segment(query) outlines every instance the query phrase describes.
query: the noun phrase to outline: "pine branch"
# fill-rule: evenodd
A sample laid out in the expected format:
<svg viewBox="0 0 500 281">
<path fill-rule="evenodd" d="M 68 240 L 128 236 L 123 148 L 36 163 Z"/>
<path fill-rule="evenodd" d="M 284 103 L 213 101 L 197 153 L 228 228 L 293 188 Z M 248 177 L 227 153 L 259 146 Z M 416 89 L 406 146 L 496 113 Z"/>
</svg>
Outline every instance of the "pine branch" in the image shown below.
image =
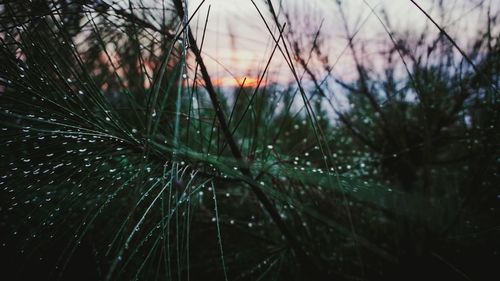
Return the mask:
<svg viewBox="0 0 500 281">
<path fill-rule="evenodd" d="M 273 221 L 292 248 L 306 270 L 317 280 L 322 280 L 326 277 L 317 270 L 317 266 L 305 252 L 302 248 L 299 243 L 289 230 L 279 214 L 279 212 L 255 181 L 250 170 L 246 165 L 247 161 L 238 147 L 228 125 L 227 119 L 221 105 L 209 74 L 195 39 L 190 29 L 185 27 L 188 33 L 189 43 L 189 47 L 195 56 L 196 60 L 199 65 L 203 80 L 216 114 L 221 129 L 234 157 L 243 164 L 240 169 L 243 175 L 246 177 L 245 182 L 250 185 L 252 191 L 268 213 Z M 184 17 L 184 11 L 181 0 L 173 0 L 180 20 Z"/>
</svg>

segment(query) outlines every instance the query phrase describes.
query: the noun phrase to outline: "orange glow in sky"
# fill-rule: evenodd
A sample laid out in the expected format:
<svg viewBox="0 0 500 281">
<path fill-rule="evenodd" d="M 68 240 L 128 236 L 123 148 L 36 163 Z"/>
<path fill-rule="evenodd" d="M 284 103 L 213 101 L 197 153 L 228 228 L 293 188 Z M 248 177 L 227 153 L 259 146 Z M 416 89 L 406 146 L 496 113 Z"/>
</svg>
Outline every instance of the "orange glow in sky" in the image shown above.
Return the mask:
<svg viewBox="0 0 500 281">
<path fill-rule="evenodd" d="M 228 87 L 250 87 L 254 88 L 258 86 L 259 84 L 259 78 L 255 77 L 221 77 L 223 78 L 213 79 L 212 83 L 213 81 L 214 86 L 219 87 L 223 86 Z M 266 80 L 262 80 L 260 84 L 260 88 L 261 87 L 268 85 Z"/>
</svg>

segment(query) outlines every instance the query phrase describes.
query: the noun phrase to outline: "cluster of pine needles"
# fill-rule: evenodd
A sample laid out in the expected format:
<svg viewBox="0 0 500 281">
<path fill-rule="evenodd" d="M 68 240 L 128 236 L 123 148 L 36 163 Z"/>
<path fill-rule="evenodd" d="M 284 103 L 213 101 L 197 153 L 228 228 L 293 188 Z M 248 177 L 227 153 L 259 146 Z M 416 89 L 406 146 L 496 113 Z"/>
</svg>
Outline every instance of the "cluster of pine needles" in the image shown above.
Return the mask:
<svg viewBox="0 0 500 281">
<path fill-rule="evenodd" d="M 429 19 L 429 29 L 438 30 L 436 38 L 424 31 L 420 37 L 390 30 L 382 17 L 378 18 L 386 31 L 386 60 L 383 76 L 361 59 L 363 50 L 354 39 L 358 33 L 347 28 L 346 54 L 352 55 L 358 77 L 350 82 L 334 76 L 320 44 L 323 34 L 319 30 L 304 44 L 297 17 L 272 1 L 252 2 L 260 22 L 273 42 L 273 50 L 256 86 L 225 89 L 215 86 L 203 50 L 211 10 L 204 1 L 194 9 L 183 0 L 159 1 L 36 0 L 28 1 L 0 1 L 0 220 L 1 280 L 84 280 L 492 280 L 500 260 L 500 173 L 499 93 L 500 45 L 497 16 L 483 4 L 488 16 L 486 28 L 463 47 L 439 23 L 414 1 L 415 10 Z M 285 86 L 266 82 L 272 58 L 283 58 L 293 83 Z M 321 76 L 308 61 L 322 62 L 328 74 Z M 339 107 L 338 96 L 343 96 L 348 107 Z M 341 17 L 343 3 L 337 1 Z M 335 84 L 333 92 L 325 81 Z"/>
</svg>

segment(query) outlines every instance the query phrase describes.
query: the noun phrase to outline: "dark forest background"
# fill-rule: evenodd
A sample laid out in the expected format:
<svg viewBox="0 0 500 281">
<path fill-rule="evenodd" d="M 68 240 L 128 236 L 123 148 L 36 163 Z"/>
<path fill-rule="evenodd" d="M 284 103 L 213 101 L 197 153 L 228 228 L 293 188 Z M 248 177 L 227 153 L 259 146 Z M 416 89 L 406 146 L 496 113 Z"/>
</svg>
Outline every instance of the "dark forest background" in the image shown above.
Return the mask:
<svg viewBox="0 0 500 281">
<path fill-rule="evenodd" d="M 293 84 L 266 83 L 233 88 L 214 86 L 203 55 L 204 30 L 189 29 L 190 19 L 198 10 L 186 14 L 183 1 L 120 2 L 84 0 L 48 0 L 18 1 L 0 0 L 0 244 L 2 280 L 232 280 L 496 280 L 500 246 L 499 72 L 500 68 L 499 11 L 492 10 L 486 0 L 475 7 L 484 13 L 484 26 L 464 43 L 457 41 L 436 18 L 432 18 L 414 2 L 415 12 L 428 16 L 428 27 L 418 32 L 392 28 L 383 13 L 375 14 L 386 29 L 377 54 L 382 68 L 365 58 L 367 42 L 355 40 L 357 32 L 345 27 L 347 42 L 344 56 L 351 56 L 357 78 L 346 80 L 331 73 L 336 58 L 329 57 L 322 44 L 330 38 L 324 30 L 307 30 L 307 17 L 268 1 L 254 3 L 256 8 L 275 43 L 273 56 L 283 56 Z M 342 1 L 337 1 L 338 11 L 332 17 L 345 17 Z M 452 9 L 441 1 L 435 1 L 437 10 Z M 265 81 L 268 68 L 256 76 Z M 210 14 L 196 15 L 210 21 Z"/>
</svg>

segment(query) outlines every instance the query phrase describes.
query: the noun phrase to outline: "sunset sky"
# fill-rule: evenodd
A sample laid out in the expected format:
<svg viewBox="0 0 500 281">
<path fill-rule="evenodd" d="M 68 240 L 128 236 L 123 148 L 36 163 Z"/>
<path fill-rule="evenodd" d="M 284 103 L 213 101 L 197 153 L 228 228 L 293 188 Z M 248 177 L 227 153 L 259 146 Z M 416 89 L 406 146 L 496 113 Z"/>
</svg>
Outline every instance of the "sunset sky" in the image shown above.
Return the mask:
<svg viewBox="0 0 500 281">
<path fill-rule="evenodd" d="M 191 28 L 196 31 L 200 39 L 209 5 L 211 7 L 203 50 L 211 72 L 215 74 L 214 80 L 235 85 L 246 77 L 254 82 L 263 69 L 273 49 L 273 42 L 261 18 L 250 0 L 206 0 L 202 7 L 191 23 Z M 355 40 L 373 42 L 387 36 L 378 20 L 371 11 L 372 7 L 379 17 L 383 17 L 383 9 L 387 12 L 390 26 L 396 31 L 405 29 L 421 31 L 428 22 L 425 16 L 417 10 L 409 0 L 349 0 L 342 3 L 351 31 L 360 29 Z M 310 32 L 314 32 L 321 26 L 322 32 L 329 35 L 326 43 L 331 61 L 340 60 L 332 73 L 345 77 L 352 75 L 352 63 L 349 55 L 342 52 L 347 43 L 344 29 L 336 1 L 332 0 L 281 0 L 284 9 L 301 15 L 293 19 L 300 23 L 289 28 L 301 28 L 301 24 L 307 23 Z M 500 1 L 490 0 L 486 1 L 482 0 L 473 1 L 465 0 L 445 0 L 443 5 L 454 6 L 450 13 L 444 14 L 444 22 L 440 22 L 452 36 L 461 37 L 476 32 L 481 23 L 480 12 L 476 7 L 478 3 L 489 2 L 493 9 L 498 9 Z M 289 71 L 278 51 L 274 56 L 269 70 L 273 79 L 283 82 L 290 81 Z M 432 0 L 420 0 L 419 4 L 437 19 L 442 19 L 442 15 L 435 7 Z M 263 0 L 255 1 L 270 23 L 272 19 Z M 189 13 L 193 12 L 202 0 L 189 0 Z M 273 1 L 277 10 L 279 6 L 279 1 Z M 431 28 L 429 32 L 439 33 L 436 29 Z M 307 19 L 301 18 L 307 15 Z"/>
</svg>

